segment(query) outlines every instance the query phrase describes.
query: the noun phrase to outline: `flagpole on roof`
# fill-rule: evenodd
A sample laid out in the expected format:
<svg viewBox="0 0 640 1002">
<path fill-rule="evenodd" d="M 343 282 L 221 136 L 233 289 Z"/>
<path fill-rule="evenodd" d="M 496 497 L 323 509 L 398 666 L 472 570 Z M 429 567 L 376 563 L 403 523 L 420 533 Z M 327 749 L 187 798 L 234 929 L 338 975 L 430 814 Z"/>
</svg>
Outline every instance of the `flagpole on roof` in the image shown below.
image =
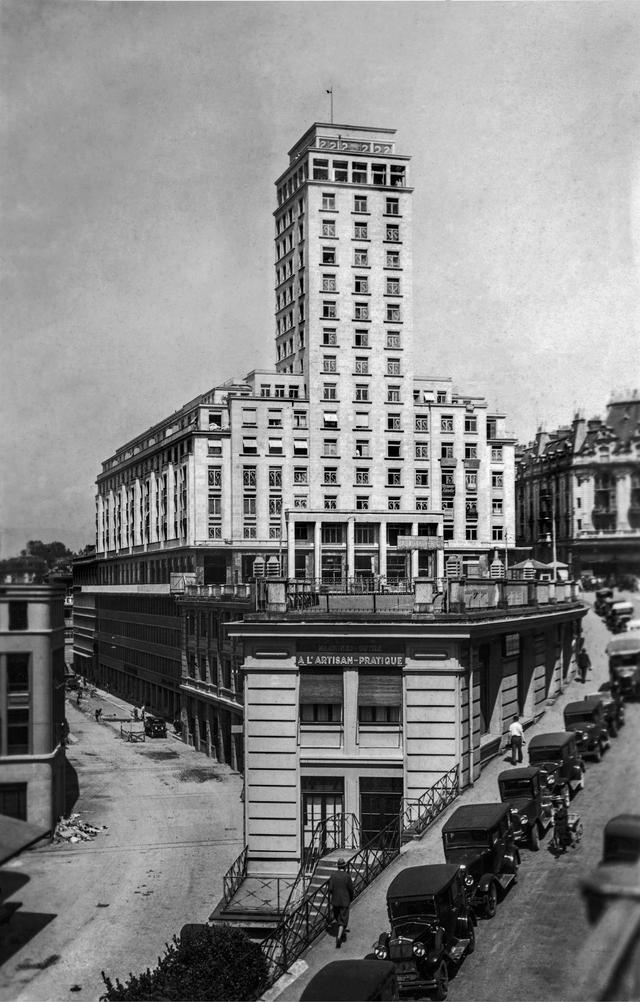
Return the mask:
<svg viewBox="0 0 640 1002">
<path fill-rule="evenodd" d="M 327 88 L 326 93 L 330 95 L 330 121 L 333 125 L 333 88 L 332 86 L 328 90 Z"/>
</svg>

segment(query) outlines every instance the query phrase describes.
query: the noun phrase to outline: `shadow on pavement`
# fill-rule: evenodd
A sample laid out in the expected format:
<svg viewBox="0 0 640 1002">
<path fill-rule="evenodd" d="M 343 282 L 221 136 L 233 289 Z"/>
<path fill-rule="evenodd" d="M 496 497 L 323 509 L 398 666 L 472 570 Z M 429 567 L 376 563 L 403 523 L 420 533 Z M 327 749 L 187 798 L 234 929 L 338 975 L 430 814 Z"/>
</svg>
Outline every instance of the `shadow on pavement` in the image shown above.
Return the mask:
<svg viewBox="0 0 640 1002">
<path fill-rule="evenodd" d="M 29 876 L 23 872 L 6 869 L 0 869 L 0 902 L 1 902 L 12 896 L 30 880 Z"/>
<path fill-rule="evenodd" d="M 44 913 L 26 912 L 19 910 L 12 917 L 9 924 L 4 927 L 3 937 L 0 943 L 0 967 L 4 963 L 36 936 L 56 917 L 56 913 Z M 22 966 L 36 969 L 43 969 L 58 961 L 59 956 L 55 955 L 44 961 Z"/>
<path fill-rule="evenodd" d="M 66 758 L 65 765 L 65 816 L 68 817 L 79 798 L 79 785 L 77 773 L 72 764 Z"/>
</svg>

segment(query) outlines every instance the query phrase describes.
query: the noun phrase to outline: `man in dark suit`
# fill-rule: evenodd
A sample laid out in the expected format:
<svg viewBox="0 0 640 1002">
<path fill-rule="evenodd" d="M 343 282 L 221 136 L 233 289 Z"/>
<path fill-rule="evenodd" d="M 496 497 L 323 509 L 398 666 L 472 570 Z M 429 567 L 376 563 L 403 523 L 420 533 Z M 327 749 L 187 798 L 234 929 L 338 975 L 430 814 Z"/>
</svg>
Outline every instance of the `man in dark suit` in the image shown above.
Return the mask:
<svg viewBox="0 0 640 1002">
<path fill-rule="evenodd" d="M 336 948 L 341 948 L 342 942 L 346 941 L 349 917 L 349 908 L 354 896 L 354 890 L 351 878 L 346 868 L 346 861 L 342 857 L 338 861 L 338 869 L 331 876 L 329 880 L 329 892 L 334 921 L 337 925 Z"/>
</svg>

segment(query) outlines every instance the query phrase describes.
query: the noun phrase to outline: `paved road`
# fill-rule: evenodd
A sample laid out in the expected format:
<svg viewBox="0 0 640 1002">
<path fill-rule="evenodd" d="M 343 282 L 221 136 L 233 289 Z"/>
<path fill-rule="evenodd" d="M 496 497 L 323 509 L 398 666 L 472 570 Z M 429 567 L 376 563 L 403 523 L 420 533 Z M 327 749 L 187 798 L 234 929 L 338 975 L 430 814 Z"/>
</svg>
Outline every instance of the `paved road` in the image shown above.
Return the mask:
<svg viewBox="0 0 640 1002">
<path fill-rule="evenodd" d="M 548 836 L 537 854 L 524 850 L 519 881 L 500 905 L 495 919 L 478 924 L 476 952 L 465 961 L 457 978 L 450 982 L 449 995 L 451 1001 L 490 999 L 500 1002 L 561 999 L 568 997 L 573 984 L 573 963 L 587 928 L 584 909 L 577 890 L 577 879 L 596 865 L 600 857 L 603 822 L 622 810 L 640 813 L 640 758 L 636 751 L 640 734 L 640 703 L 627 706 L 628 721 L 599 765 L 589 761 L 584 791 L 577 795 L 573 805 L 582 817 L 586 833 L 579 848 L 557 859 L 548 851 Z M 403 867 L 443 861 L 441 829 L 449 810 L 417 843 L 410 843 L 396 861 L 361 896 L 352 908 L 350 941 L 337 953 L 333 938 L 323 935 L 302 958 L 307 969 L 295 979 L 283 978 L 269 995 L 283 1002 L 296 1002 L 313 974 L 331 960 L 365 956 L 386 924 L 385 890 L 396 873 Z M 609 676 L 604 650 L 611 635 L 600 619 L 590 610 L 584 622 L 584 633 L 594 668 L 584 686 L 574 680 L 527 735 L 563 729 L 562 710 L 566 703 L 594 691 Z M 473 788 L 466 790 L 456 804 L 498 800 L 497 774 L 507 766 L 500 757 L 488 765 Z M 629 595 L 640 615 L 640 595 Z M 585 600 L 591 604 L 594 595 L 587 593 Z"/>
<path fill-rule="evenodd" d="M 127 744 L 117 737 L 119 726 L 94 723 L 93 710 L 101 704 L 105 712 L 129 712 L 123 701 L 107 697 L 103 700 L 86 700 L 81 709 L 66 705 L 73 742 L 68 749 L 68 760 L 77 775 L 80 796 L 74 808 L 87 823 L 109 826 L 90 843 L 49 845 L 24 854 L 0 870 L 0 883 L 10 899 L 24 902 L 0 944 L 0 975 L 0 1000 L 35 1001 L 66 998 L 74 985 L 80 985 L 79 999 L 97 1000 L 104 989 L 99 971 L 122 978 L 154 965 L 165 944 L 188 921 L 205 921 L 221 895 L 222 875 L 242 849 L 241 777 L 173 738 L 148 740 L 143 744 Z"/>
</svg>

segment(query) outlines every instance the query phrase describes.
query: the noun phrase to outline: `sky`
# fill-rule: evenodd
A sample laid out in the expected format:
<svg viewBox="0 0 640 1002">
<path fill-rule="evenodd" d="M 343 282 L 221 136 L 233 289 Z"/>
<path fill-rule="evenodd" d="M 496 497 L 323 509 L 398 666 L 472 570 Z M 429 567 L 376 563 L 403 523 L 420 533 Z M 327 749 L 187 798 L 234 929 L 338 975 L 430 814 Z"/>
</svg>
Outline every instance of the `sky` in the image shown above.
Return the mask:
<svg viewBox="0 0 640 1002">
<path fill-rule="evenodd" d="M 59 539 L 76 549 L 94 541 L 94 484 L 102 462 L 128 440 L 226 378 L 274 366 L 273 182 L 287 166 L 287 152 L 313 122 L 329 120 L 328 88 L 333 86 L 335 122 L 397 129 L 397 151 L 412 156 L 416 370 L 419 375 L 451 375 L 458 390 L 486 396 L 491 406 L 506 412 L 508 429 L 522 441 L 570 421 L 575 413 L 603 416 L 612 394 L 627 394 L 640 385 L 640 3 L 211 2 L 207 3 L 1 0 L 0 5 L 0 153 L 1 343 L 0 366 L 0 557 L 16 554 L 29 538 Z"/>
</svg>

